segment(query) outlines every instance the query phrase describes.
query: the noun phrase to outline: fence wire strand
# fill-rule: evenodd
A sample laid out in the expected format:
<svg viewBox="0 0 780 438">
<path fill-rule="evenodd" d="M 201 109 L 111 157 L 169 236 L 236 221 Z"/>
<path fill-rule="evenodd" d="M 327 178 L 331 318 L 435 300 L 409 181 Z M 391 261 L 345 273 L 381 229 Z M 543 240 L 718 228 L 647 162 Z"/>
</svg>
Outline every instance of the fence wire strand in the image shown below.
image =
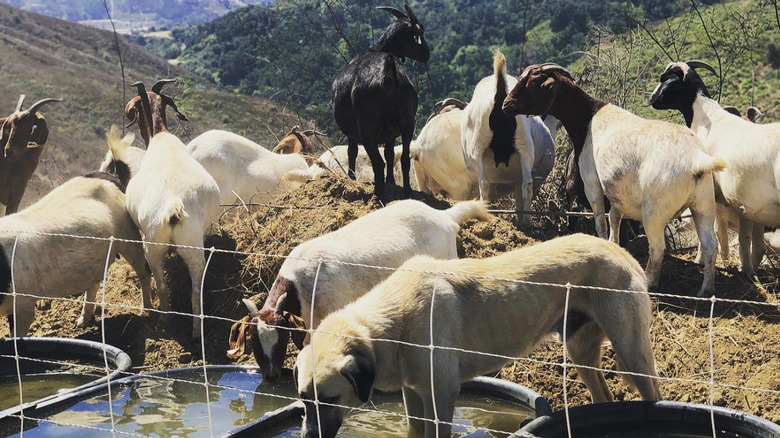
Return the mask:
<svg viewBox="0 0 780 438">
<path fill-rule="evenodd" d="M 516 361 L 561 368 L 563 376 L 563 396 L 568 436 L 573 437 L 569 412 L 567 373 L 569 366 L 566 346 L 570 292 L 573 287 L 596 291 L 645 295 L 657 299 L 677 298 L 697 302 L 710 301 L 709 324 L 710 375 L 708 380 L 691 378 L 656 376 L 622 370 L 615 370 L 576 364 L 579 368 L 628 376 L 647 377 L 663 381 L 675 381 L 708 386 L 713 437 L 716 437 L 714 410 L 714 392 L 717 387 L 780 395 L 780 391 L 769 388 L 755 388 L 718 382 L 715 377 L 714 338 L 714 310 L 716 303 L 759 305 L 778 308 L 780 304 L 745 300 L 666 294 L 654 292 L 616 289 L 594 286 L 539 282 L 458 272 L 431 271 L 370 265 L 337 260 L 296 258 L 285 255 L 256 253 L 193 246 L 164 244 L 168 247 L 203 251 L 208 254 L 201 280 L 198 300 L 200 307 L 198 314 L 175 311 L 163 311 L 107 301 L 108 268 L 110 267 L 114 245 L 118 243 L 141 243 L 154 246 L 158 243 L 115 238 L 23 231 L 1 231 L 5 233 L 16 233 L 11 256 L 11 292 L 0 292 L 0 296 L 10 296 L 13 301 L 13 325 L 10 329 L 13 335 L 14 355 L 0 355 L 0 357 L 14 359 L 19 386 L 19 405 L 24 406 L 22 378 L 20 362 L 21 358 L 36 362 L 91 369 L 105 373 L 108 386 L 108 407 L 112 436 L 121 435 L 138 436 L 142 435 L 117 429 L 113 405 L 111 370 L 108 359 L 105 324 L 107 309 L 111 307 L 126 310 L 178 315 L 200 319 L 201 352 L 203 359 L 203 385 L 206 395 L 209 436 L 214 437 L 214 427 L 210 402 L 210 388 L 229 389 L 243 393 L 314 404 L 319 430 L 321 429 L 320 405 L 348 408 L 357 412 L 374 412 L 433 424 L 438 437 L 440 425 L 459 426 L 472 430 L 480 429 L 489 432 L 503 432 L 487 428 L 442 421 L 438 410 L 435 386 L 435 350 L 481 355 L 509 361 Z M 380 339 L 346 335 L 313 328 L 284 327 L 269 325 L 270 328 L 306 332 L 309 338 L 313 365 L 316 358 L 313 339 L 316 332 L 347 338 L 360 339 L 372 342 L 385 342 L 430 350 L 430 378 L 433 419 L 416 417 L 406 414 L 327 403 L 319 401 L 316 374 L 312 369 L 313 401 L 300 398 L 209 383 L 205 341 L 205 323 L 206 319 L 234 323 L 239 320 L 205 314 L 205 277 L 214 253 L 292 259 L 318 263 L 311 294 L 310 322 L 314 321 L 315 302 L 320 271 L 324 263 L 330 263 L 383 270 L 413 272 L 435 276 L 431 298 L 429 335 L 431 343 L 423 345 L 392 339 Z M 444 276 L 462 276 L 478 279 L 488 279 L 545 288 L 563 288 L 566 292 L 563 319 L 562 341 L 563 361 L 556 362 L 484 352 L 448 346 L 435 345 L 434 330 L 435 299 L 440 279 Z M 109 245 L 103 275 L 101 301 L 89 300 L 86 293 L 83 302 L 78 298 L 62 297 L 48 297 L 17 290 L 14 269 L 20 236 L 30 234 L 107 241 Z M 103 367 L 75 364 L 65 362 L 23 357 L 19 353 L 18 311 L 17 302 L 20 297 L 79 303 L 83 303 L 85 316 L 87 307 L 101 305 L 101 321 L 100 328 L 103 347 Z M 63 423 L 49 419 L 25 416 L 24 408 L 12 416 L 20 419 L 20 437 L 24 432 L 24 422 L 28 420 L 80 427 L 108 432 L 108 428 Z M 124 371 L 126 376 L 141 376 L 193 384 L 192 381 Z"/>
</svg>

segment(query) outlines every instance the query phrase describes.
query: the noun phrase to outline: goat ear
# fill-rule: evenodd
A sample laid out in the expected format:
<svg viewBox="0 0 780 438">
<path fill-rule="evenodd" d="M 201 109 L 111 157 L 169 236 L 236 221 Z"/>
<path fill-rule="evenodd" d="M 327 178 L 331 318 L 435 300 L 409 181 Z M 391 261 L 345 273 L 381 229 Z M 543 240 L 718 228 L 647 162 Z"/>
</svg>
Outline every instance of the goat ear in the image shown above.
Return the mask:
<svg viewBox="0 0 780 438">
<path fill-rule="evenodd" d="M 341 373 L 350 383 L 361 402 L 366 403 L 370 399 L 375 379 L 375 362 L 373 356 L 366 350 L 360 349 L 350 359 L 342 370 Z"/>
<path fill-rule="evenodd" d="M 290 330 L 291 337 L 293 342 L 299 350 L 303 348 L 304 341 L 308 332 L 302 331 L 307 329 L 305 322 L 302 318 L 289 312 L 284 312 L 284 317 L 288 323 L 289 327 L 293 328 L 302 329 L 300 330 Z"/>
<path fill-rule="evenodd" d="M 0 118 L 0 147 L 5 147 L 5 144 L 6 146 L 8 140 L 8 136 L 6 134 L 6 130 L 5 128 L 7 121 L 5 118 Z"/>
<path fill-rule="evenodd" d="M 124 126 L 128 128 L 137 122 L 138 114 L 137 110 L 136 105 L 141 100 L 137 97 L 132 98 L 127 104 L 125 108 L 125 114 L 127 119 L 131 121 Z"/>
<path fill-rule="evenodd" d="M 39 146 L 43 146 L 47 141 L 49 133 L 47 122 L 42 118 L 37 118 L 37 119 L 32 128 L 32 129 L 28 144 L 31 142 L 36 144 Z"/>
</svg>

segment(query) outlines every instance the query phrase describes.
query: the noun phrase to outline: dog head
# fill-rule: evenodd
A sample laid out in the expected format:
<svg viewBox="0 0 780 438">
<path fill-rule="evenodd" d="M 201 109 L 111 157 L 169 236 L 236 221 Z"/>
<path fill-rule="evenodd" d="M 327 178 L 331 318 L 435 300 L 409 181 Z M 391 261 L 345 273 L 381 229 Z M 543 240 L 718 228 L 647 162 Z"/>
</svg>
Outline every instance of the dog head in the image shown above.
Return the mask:
<svg viewBox="0 0 780 438">
<path fill-rule="evenodd" d="M 367 341 L 341 337 L 324 333 L 315 333 L 311 343 L 302 349 L 298 356 L 294 372 L 295 379 L 300 398 L 304 400 L 305 408 L 302 430 L 303 437 L 314 437 L 329 438 L 335 436 L 349 407 L 358 407 L 370 399 L 375 378 L 375 359 L 372 347 Z"/>
</svg>

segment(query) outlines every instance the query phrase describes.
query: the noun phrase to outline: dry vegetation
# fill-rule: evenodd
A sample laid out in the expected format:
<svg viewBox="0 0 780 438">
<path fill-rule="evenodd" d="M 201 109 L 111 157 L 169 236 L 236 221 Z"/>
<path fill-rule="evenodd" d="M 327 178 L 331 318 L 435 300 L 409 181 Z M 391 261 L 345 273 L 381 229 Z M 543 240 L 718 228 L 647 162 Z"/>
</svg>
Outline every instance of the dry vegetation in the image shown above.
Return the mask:
<svg viewBox="0 0 780 438">
<path fill-rule="evenodd" d="M 262 300 L 286 254 L 298 243 L 338 228 L 378 207 L 370 186 L 330 176 L 274 200 L 282 208 L 247 205 L 230 209 L 221 219 L 221 234 L 206 241 L 208 247 L 254 253 L 250 256 L 218 252 L 213 256 L 207 275 L 206 314 L 224 319 L 207 319 L 205 324 L 206 362 L 210 364 L 228 363 L 225 353 L 230 324 L 246 314 L 239 298 L 253 296 L 256 301 Z M 733 264 L 718 270 L 716 280 L 720 297 L 754 301 L 761 304 L 718 303 L 715 307 L 713 325 L 715 377 L 714 400 L 716 404 L 738 409 L 780 422 L 780 395 L 770 391 L 780 391 L 780 333 L 776 293 L 776 271 L 765 264 L 760 271 L 763 286 L 759 287 L 738 275 Z M 653 342 L 659 373 L 663 378 L 695 380 L 702 383 L 669 380 L 661 383 L 665 399 L 706 403 L 709 399 L 709 302 L 661 296 L 654 299 Z M 181 315 L 161 322 L 157 313 L 148 314 L 108 305 L 105 322 L 107 342 L 130 353 L 138 372 L 201 364 L 200 344 L 189 340 L 189 325 Z M 510 364 L 501 371 L 500 376 L 535 389 L 551 401 L 554 408 L 563 407 L 561 367 L 548 364 L 562 362 L 561 343 L 551 339 L 538 348 L 531 358 Z M 462 256 L 483 257 L 531 244 L 549 234 L 539 227 L 531 231 L 532 237 L 515 230 L 509 221 L 500 218 L 491 223 L 468 222 L 460 232 L 459 251 Z M 35 336 L 61 336 L 97 340 L 101 338 L 99 326 L 83 329 L 73 328 L 81 305 L 75 301 L 40 302 L 38 317 L 31 330 Z M 661 293 L 693 295 L 698 287 L 702 272 L 691 260 L 692 254 L 685 253 L 665 258 Z M 119 262 L 110 269 L 106 300 L 113 304 L 140 306 L 140 294 L 136 277 L 125 263 Z M 189 313 L 187 293 L 189 287 L 186 270 L 177 257 L 169 259 L 169 280 L 175 289 L 173 309 Z M 569 369 L 568 400 L 574 405 L 588 403 L 589 397 L 575 370 Z M 610 372 L 606 377 L 619 400 L 637 399 L 638 394 L 627 387 L 617 374 Z M 646 243 L 640 238 L 630 243 L 630 250 L 643 263 L 646 256 Z M 438 208 L 448 207 L 445 200 L 419 194 L 418 198 Z M 615 370 L 614 354 L 607 345 L 604 349 L 605 368 Z M 8 336 L 7 324 L 1 322 L 0 336 Z M 722 385 L 755 388 L 771 392 L 736 389 Z M 254 358 L 246 356 L 240 362 L 253 364 Z M 288 365 L 292 364 L 294 353 L 291 346 Z M 399 198 L 400 188 L 390 197 Z"/>
</svg>

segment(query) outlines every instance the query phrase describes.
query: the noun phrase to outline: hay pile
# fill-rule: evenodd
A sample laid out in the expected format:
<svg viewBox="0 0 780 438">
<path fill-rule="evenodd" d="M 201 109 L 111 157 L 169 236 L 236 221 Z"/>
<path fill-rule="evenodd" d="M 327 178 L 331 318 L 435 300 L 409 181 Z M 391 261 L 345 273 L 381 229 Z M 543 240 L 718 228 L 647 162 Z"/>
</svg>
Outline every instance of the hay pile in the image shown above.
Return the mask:
<svg viewBox="0 0 780 438">
<path fill-rule="evenodd" d="M 352 221 L 381 207 L 371 191 L 372 187 L 339 177 L 326 177 L 308 183 L 299 189 L 277 198 L 272 206 L 248 206 L 237 208 L 231 217 L 223 220 L 223 231 L 235 238 L 236 250 L 255 254 L 242 259 L 241 281 L 246 289 L 261 294 L 256 299 L 264 298 L 264 292 L 269 289 L 284 259 L 280 256 L 288 255 L 294 247 L 303 242 L 343 227 Z M 458 251 L 461 257 L 487 257 L 529 244 L 534 240 L 514 228 L 511 222 L 498 218 L 488 223 L 472 220 L 465 223 L 459 232 Z M 414 198 L 439 209 L 449 208 L 452 204 L 440 198 L 416 192 Z M 399 187 L 389 187 L 389 202 L 403 198 Z"/>
<path fill-rule="evenodd" d="M 230 363 L 225 354 L 231 322 L 247 314 L 240 300 L 248 296 L 261 303 L 286 255 L 299 243 L 339 228 L 379 207 L 370 186 L 332 177 L 318 180 L 274 200 L 273 204 L 284 208 L 249 205 L 231 209 L 220 219 L 221 233 L 208 239 L 205 246 L 253 254 L 214 253 L 206 277 L 205 314 L 229 319 L 205 319 L 206 362 L 210 364 Z M 731 265 L 716 272 L 716 285 L 719 297 L 756 301 L 773 305 L 720 303 L 715 307 L 714 331 L 715 379 L 724 384 L 760 388 L 771 392 L 758 392 L 716 386 L 715 403 L 758 415 L 780 423 L 780 396 L 770 391 L 780 391 L 780 306 L 778 302 L 778 261 L 774 259 L 759 268 L 760 287 L 737 274 Z M 202 364 L 201 344 L 190 341 L 190 318 L 174 316 L 162 321 L 156 312 L 131 311 L 123 307 L 108 307 L 105 320 L 107 342 L 124 350 L 133 358 L 134 373 Z M 709 381 L 710 352 L 708 331 L 710 303 L 665 297 L 655 298 L 651 333 L 658 372 L 663 377 Z M 523 384 L 544 395 L 557 410 L 563 406 L 562 367 L 548 364 L 562 362 L 562 345 L 553 339 L 540 345 L 528 360 L 511 363 L 498 374 L 503 378 Z M 516 230 L 509 220 L 498 218 L 489 224 L 470 220 L 460 228 L 458 250 L 461 257 L 487 257 L 548 238 L 548 226 L 530 236 Z M 80 302 L 41 301 L 31 335 L 80 338 L 101 341 L 100 325 L 82 329 L 73 327 L 81 309 Z M 701 282 L 701 267 L 691 262 L 692 252 L 664 258 L 660 292 L 694 296 Z M 136 276 L 122 260 L 110 267 L 106 301 L 115 304 L 141 306 L 140 290 Z M 167 269 L 172 292 L 172 309 L 188 313 L 190 286 L 188 272 L 178 257 L 169 257 Z M 678 381 L 661 381 L 661 391 L 665 399 L 703 403 L 709 402 L 709 385 Z M 589 403 L 590 397 L 573 367 L 567 369 L 569 403 L 574 406 Z M 617 400 L 637 399 L 639 395 L 628 387 L 617 374 L 609 372 L 605 377 Z M 647 243 L 641 238 L 630 243 L 629 250 L 642 263 L 646 263 Z M 421 200 L 440 210 L 451 205 L 441 198 L 415 194 Z M 615 369 L 615 357 L 610 346 L 603 348 L 604 368 Z M 401 199 L 399 187 L 389 187 L 389 199 Z M 8 336 L 8 327 L 4 320 L 0 322 L 0 336 Z M 292 365 L 295 351 L 290 347 L 287 365 Z M 253 363 L 254 359 L 246 355 L 240 362 Z M 518 318 L 533 316 L 520 313 Z"/>
</svg>

